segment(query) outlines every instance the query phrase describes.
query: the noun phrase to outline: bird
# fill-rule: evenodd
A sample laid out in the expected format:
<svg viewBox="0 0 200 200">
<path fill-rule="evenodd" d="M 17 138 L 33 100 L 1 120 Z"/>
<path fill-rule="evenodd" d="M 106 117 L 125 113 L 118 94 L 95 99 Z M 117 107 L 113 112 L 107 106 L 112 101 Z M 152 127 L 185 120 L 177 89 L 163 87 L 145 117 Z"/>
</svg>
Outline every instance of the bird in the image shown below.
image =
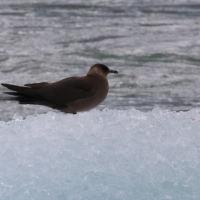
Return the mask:
<svg viewBox="0 0 200 200">
<path fill-rule="evenodd" d="M 63 112 L 75 114 L 79 112 L 90 110 L 94 108 L 104 101 L 108 93 L 109 86 L 108 84 L 107 75 L 110 73 L 118 74 L 118 71 L 109 69 L 106 65 L 97 63 L 90 68 L 86 76 L 78 77 L 69 77 L 53 83 L 44 82 L 27 84 L 23 86 L 14 85 L 5 83 L 1 83 L 1 85 L 15 92 L 3 92 L 10 95 L 14 95 L 13 100 L 17 100 L 21 104 L 31 104 L 42 105 L 57 109 Z M 10 98 L 6 100 L 11 100 Z"/>
</svg>

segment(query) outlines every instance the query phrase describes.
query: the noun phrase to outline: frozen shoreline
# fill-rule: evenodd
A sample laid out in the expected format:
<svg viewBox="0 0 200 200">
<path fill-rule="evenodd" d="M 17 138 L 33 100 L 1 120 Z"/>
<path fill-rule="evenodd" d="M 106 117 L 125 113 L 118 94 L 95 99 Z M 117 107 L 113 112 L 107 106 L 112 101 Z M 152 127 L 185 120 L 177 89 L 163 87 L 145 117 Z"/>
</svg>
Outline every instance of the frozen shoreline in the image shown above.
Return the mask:
<svg viewBox="0 0 200 200">
<path fill-rule="evenodd" d="M 126 110 L 107 110 L 101 111 L 95 110 L 75 115 L 69 115 L 51 112 L 35 116 L 28 116 L 24 121 L 21 117 L 17 117 L 9 122 L 0 122 L 0 158 L 1 162 L 0 169 L 0 199 L 16 198 L 14 200 L 33 199 L 41 200 L 48 199 L 135 199 L 174 199 L 178 200 L 189 199 L 200 199 L 199 185 L 200 183 L 199 170 L 200 166 L 199 162 L 200 152 L 200 109 L 193 109 L 187 112 L 173 112 L 156 108 L 146 113 L 134 109 Z"/>
</svg>

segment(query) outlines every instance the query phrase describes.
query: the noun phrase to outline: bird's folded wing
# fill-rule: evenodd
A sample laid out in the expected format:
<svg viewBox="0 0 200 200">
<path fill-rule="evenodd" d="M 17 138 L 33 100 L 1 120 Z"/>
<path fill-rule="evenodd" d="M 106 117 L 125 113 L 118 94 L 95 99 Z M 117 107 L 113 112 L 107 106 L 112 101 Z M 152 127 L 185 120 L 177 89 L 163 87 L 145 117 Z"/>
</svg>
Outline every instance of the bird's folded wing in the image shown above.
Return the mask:
<svg viewBox="0 0 200 200">
<path fill-rule="evenodd" d="M 87 77 L 70 77 L 72 78 L 67 78 L 57 82 L 51 84 L 45 85 L 45 86 L 42 90 L 41 96 L 49 100 L 59 104 L 62 105 L 66 106 L 67 103 L 75 101 L 79 99 L 84 99 L 93 96 L 94 94 L 92 91 L 93 85 L 93 81 L 91 80 Z"/>
<path fill-rule="evenodd" d="M 43 82 L 39 83 L 27 84 L 23 85 L 26 86 L 33 88 L 41 88 L 41 87 L 46 85 L 50 83 L 47 82 Z"/>
</svg>

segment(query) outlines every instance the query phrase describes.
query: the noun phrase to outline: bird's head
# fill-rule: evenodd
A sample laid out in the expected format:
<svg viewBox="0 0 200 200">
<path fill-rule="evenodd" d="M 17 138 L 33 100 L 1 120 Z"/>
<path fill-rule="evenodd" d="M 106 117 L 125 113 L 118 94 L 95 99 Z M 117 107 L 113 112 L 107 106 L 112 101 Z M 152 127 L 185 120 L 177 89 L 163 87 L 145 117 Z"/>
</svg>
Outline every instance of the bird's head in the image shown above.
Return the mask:
<svg viewBox="0 0 200 200">
<path fill-rule="evenodd" d="M 108 77 L 106 76 L 110 73 L 114 73 L 117 74 L 119 73 L 115 70 L 110 70 L 106 65 L 100 64 L 96 64 L 92 66 L 88 72 L 87 75 L 99 75 L 104 77 Z"/>
</svg>

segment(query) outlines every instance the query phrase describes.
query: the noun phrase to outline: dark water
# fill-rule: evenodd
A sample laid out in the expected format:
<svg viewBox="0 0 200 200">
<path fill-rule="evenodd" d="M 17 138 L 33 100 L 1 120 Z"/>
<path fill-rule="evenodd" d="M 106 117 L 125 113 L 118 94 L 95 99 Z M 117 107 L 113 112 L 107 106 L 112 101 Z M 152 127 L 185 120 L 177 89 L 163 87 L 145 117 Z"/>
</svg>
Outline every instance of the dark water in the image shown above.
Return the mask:
<svg viewBox="0 0 200 200">
<path fill-rule="evenodd" d="M 103 63 L 112 69 L 118 70 L 120 75 L 109 75 L 110 90 L 107 98 L 97 109 L 109 108 L 122 109 L 133 107 L 139 110 L 147 111 L 158 105 L 162 108 L 172 110 L 188 110 L 195 107 L 199 107 L 200 101 L 200 2 L 179 0 L 169 1 L 114 1 L 110 0 L 106 1 L 67 1 L 31 0 L 27 1 L 19 0 L 0 1 L 0 82 L 3 82 L 22 85 L 28 83 L 46 81 L 53 82 L 69 76 L 80 76 L 86 74 L 90 66 L 96 63 Z M 0 120 L 9 120 L 16 113 L 23 116 L 47 112 L 51 108 L 29 105 L 19 105 L 15 102 L 6 101 L 0 101 Z M 0 98 L 6 89 L 0 86 Z"/>
</svg>

